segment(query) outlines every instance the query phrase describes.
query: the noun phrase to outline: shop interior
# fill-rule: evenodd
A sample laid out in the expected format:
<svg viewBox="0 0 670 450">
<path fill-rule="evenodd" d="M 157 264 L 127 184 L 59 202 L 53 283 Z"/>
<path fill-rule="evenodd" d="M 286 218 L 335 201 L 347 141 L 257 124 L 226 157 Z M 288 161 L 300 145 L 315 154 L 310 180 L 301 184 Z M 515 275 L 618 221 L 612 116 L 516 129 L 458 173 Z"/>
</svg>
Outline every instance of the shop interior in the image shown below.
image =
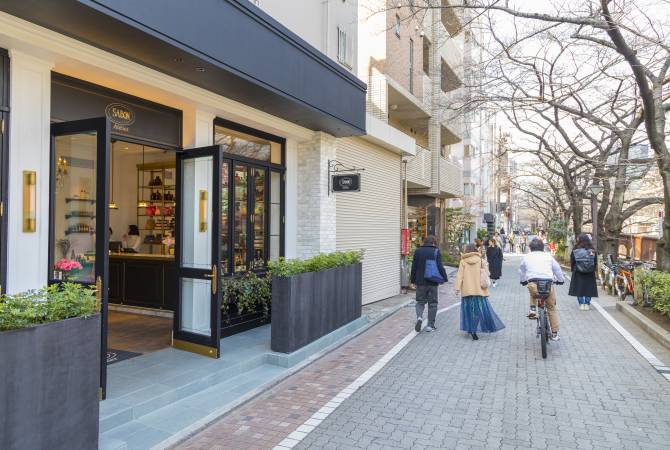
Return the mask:
<svg viewBox="0 0 670 450">
<path fill-rule="evenodd" d="M 172 327 L 172 308 L 175 294 L 169 275 L 174 266 L 176 186 L 176 152 L 118 140 L 113 140 L 110 148 L 109 187 L 109 267 L 108 364 L 170 346 Z M 95 245 L 96 175 L 97 161 L 92 151 L 95 147 L 95 136 L 86 134 L 57 136 L 55 162 L 55 192 L 53 200 L 54 234 L 54 279 L 95 284 Z"/>
</svg>

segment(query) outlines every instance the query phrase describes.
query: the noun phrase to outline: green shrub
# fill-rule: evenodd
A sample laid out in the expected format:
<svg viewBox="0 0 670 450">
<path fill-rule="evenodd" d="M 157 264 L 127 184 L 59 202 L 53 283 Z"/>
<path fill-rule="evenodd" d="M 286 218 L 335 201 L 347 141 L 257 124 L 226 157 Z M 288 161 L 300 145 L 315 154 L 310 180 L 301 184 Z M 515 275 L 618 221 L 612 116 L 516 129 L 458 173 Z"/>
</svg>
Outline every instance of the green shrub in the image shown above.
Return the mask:
<svg viewBox="0 0 670 450">
<path fill-rule="evenodd" d="M 655 309 L 665 315 L 670 315 L 670 273 L 658 271 L 645 270 L 647 271 L 636 271 L 636 278 L 647 290 L 650 301 L 653 303 Z"/>
<path fill-rule="evenodd" d="M 477 233 L 477 238 L 483 240 L 487 238 L 488 236 L 488 232 L 486 228 L 478 228 Z"/>
<path fill-rule="evenodd" d="M 441 253 L 441 254 L 443 265 L 455 267 L 459 267 L 460 257 L 455 257 L 452 255 L 448 253 Z"/>
<path fill-rule="evenodd" d="M 229 316 L 232 305 L 236 305 L 239 314 L 254 312 L 260 310 L 263 314 L 265 318 L 269 317 L 272 294 L 271 285 L 271 279 L 270 275 L 258 276 L 253 273 L 247 273 L 241 277 L 227 277 L 222 280 L 222 295 L 223 297 L 222 308 Z"/>
<path fill-rule="evenodd" d="M 299 259 L 286 259 L 280 258 L 278 261 L 269 263 L 269 267 L 272 274 L 276 276 L 285 277 L 311 272 L 317 272 L 339 267 L 360 263 L 363 258 L 363 251 L 344 251 L 342 252 L 335 252 L 327 254 L 320 254 L 308 259 L 303 260 Z"/>
<path fill-rule="evenodd" d="M 0 299 L 0 331 L 4 331 L 25 328 L 39 324 L 53 322 L 70 318 L 90 316 L 96 312 L 95 288 L 89 287 L 74 283 L 64 283 L 60 285 L 52 285 L 38 290 L 34 290 L 14 295 L 3 295 Z"/>
</svg>

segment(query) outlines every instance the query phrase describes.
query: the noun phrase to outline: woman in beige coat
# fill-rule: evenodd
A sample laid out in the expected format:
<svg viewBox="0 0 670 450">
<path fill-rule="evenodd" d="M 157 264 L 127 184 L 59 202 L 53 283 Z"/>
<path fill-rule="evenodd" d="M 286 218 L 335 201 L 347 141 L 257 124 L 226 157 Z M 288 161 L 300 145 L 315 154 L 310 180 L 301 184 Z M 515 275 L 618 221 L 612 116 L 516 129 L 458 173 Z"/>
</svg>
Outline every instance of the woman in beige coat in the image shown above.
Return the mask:
<svg viewBox="0 0 670 450">
<path fill-rule="evenodd" d="M 461 293 L 461 330 L 469 333 L 475 341 L 479 339 L 477 332 L 493 333 L 505 328 L 505 326 L 492 308 L 488 300 L 488 287 L 482 287 L 482 280 L 488 281 L 488 265 L 477 250 L 475 245 L 469 244 L 462 255 L 455 283 L 455 289 Z M 480 273 L 485 270 L 484 276 Z"/>
</svg>

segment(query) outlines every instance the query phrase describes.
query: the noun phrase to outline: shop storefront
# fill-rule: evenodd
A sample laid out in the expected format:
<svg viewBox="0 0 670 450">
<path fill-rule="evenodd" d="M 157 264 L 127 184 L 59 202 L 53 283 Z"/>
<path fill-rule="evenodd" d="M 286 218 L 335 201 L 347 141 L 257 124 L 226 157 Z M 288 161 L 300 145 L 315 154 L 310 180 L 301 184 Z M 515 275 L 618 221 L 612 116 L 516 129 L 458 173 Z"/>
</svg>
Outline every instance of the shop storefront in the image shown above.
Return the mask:
<svg viewBox="0 0 670 450">
<path fill-rule="evenodd" d="M 114 326 L 124 327 L 125 340 L 147 338 L 147 333 L 132 335 L 132 328 L 123 322 L 133 321 L 142 326 L 141 316 L 127 314 L 154 315 L 153 311 L 173 313 L 172 328 L 162 327 L 152 339 L 168 343 L 168 332 L 174 346 L 215 357 L 220 353 L 220 337 L 263 323 L 253 314 L 236 314 L 222 319 L 220 285 L 226 277 L 266 271 L 268 261 L 284 255 L 284 217 L 285 139 L 221 119 L 213 119 L 213 146 L 185 151 L 181 149 L 182 115 L 181 111 L 53 72 L 51 79 L 51 147 L 48 283 L 69 281 L 94 285 L 100 290 L 103 319 L 102 340 L 103 356 L 109 350 L 115 354 L 136 349 L 135 343 L 125 347 Z M 102 360 L 103 387 L 106 361 Z"/>
<path fill-rule="evenodd" d="M 222 354 L 221 337 L 257 325 L 261 319 L 252 313 L 236 314 L 234 308 L 222 311 L 222 279 L 266 270 L 268 261 L 282 256 L 301 257 L 336 250 L 334 222 L 322 218 L 336 216 L 334 197 L 327 197 L 327 167 L 321 165 L 336 153 L 336 138 L 365 133 L 365 85 L 246 2 L 227 0 L 193 8 L 174 3 L 146 16 L 146 8 L 134 8 L 123 2 L 107 1 L 97 7 L 79 2 L 54 1 L 35 9 L 20 1 L 3 2 L 0 8 L 0 46 L 9 50 L 0 52 L 0 113 L 6 132 L 0 133 L 0 277 L 1 289 L 15 293 L 69 280 L 98 287 L 102 316 L 101 388 L 106 388 L 107 349 L 143 354 L 169 346 L 216 358 Z M 133 327 L 153 334 L 144 333 L 145 347 L 136 348 Z M 207 31 L 196 25 L 214 16 L 222 19 Z M 183 23 L 178 36 L 173 35 L 175 17 Z M 246 36 L 244 49 L 232 30 Z"/>
</svg>

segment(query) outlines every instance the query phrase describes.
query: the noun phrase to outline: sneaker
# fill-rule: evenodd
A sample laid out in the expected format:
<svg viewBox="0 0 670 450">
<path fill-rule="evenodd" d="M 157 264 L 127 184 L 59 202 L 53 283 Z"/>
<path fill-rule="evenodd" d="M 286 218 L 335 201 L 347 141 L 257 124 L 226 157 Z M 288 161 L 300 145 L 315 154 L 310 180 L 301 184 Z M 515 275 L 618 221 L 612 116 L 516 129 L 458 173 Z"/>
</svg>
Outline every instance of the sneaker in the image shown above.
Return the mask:
<svg viewBox="0 0 670 450">
<path fill-rule="evenodd" d="M 425 329 L 425 332 L 429 332 L 428 333 L 432 332 L 436 330 L 437 329 L 431 326 L 427 326 Z"/>
<path fill-rule="evenodd" d="M 417 318 L 416 325 L 415 323 L 415 328 L 414 328 L 416 332 L 420 332 L 421 331 L 422 323 L 422 318 Z"/>
<path fill-rule="evenodd" d="M 590 306 L 589 304 L 585 304 L 584 306 L 584 310 L 586 311 L 590 310 Z"/>
<path fill-rule="evenodd" d="M 492 287 L 494 287 L 495 289 L 496 285 L 496 281 L 493 281 L 492 283 Z"/>
<path fill-rule="evenodd" d="M 529 319 L 536 319 L 537 317 L 536 307 L 532 306 L 531 306 L 529 311 L 528 315 L 527 315 Z"/>
<path fill-rule="evenodd" d="M 554 332 L 552 332 L 552 334 L 550 338 L 553 341 L 558 341 L 560 340 L 560 336 L 558 331 Z"/>
<path fill-rule="evenodd" d="M 579 304 L 579 309 L 583 311 L 586 310 L 585 305 L 583 304 Z"/>
</svg>

